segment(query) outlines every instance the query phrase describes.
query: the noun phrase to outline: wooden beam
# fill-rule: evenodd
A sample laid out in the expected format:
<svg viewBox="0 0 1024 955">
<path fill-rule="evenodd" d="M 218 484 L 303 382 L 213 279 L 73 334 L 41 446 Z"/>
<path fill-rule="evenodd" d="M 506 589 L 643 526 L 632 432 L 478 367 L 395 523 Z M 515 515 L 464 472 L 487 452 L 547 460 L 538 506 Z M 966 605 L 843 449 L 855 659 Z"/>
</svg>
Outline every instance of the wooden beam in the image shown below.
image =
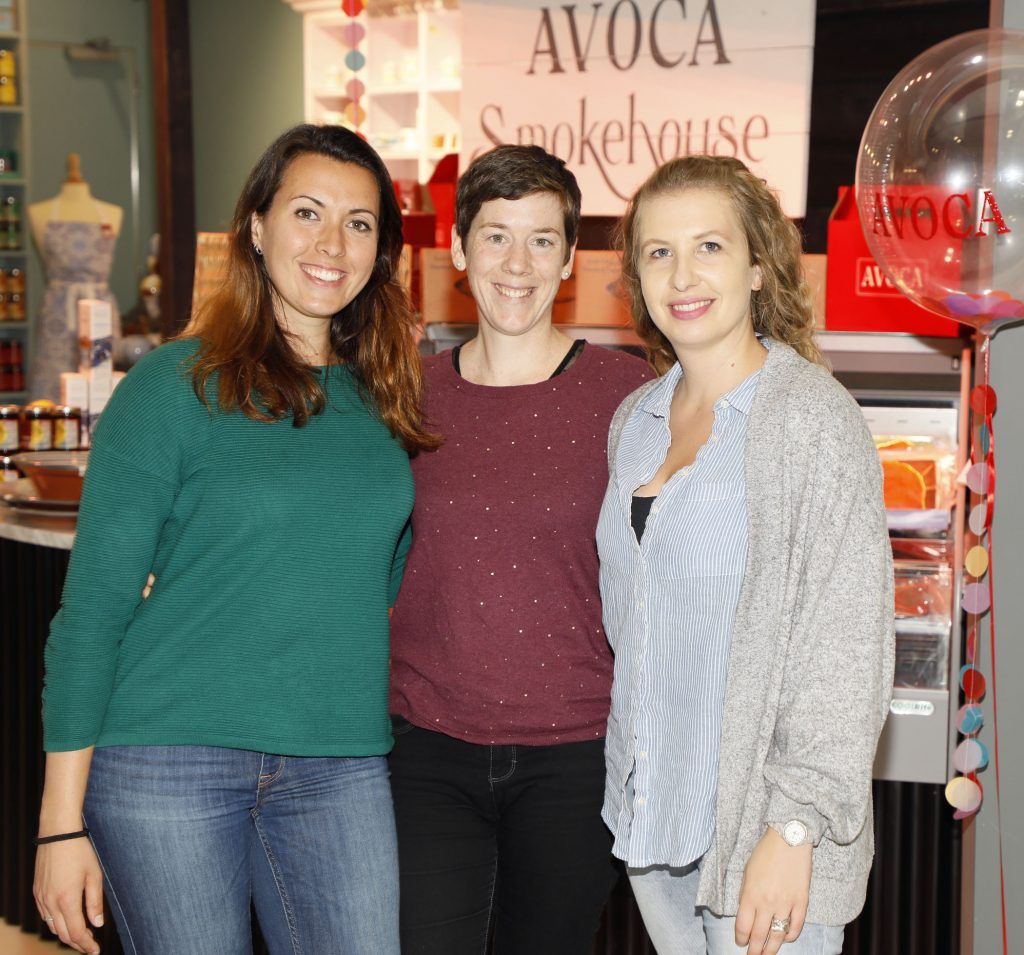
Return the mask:
<svg viewBox="0 0 1024 955">
<path fill-rule="evenodd" d="M 195 252 L 195 207 L 191 96 L 191 81 L 188 0 L 151 0 L 152 46 L 158 208 L 160 235 L 160 272 L 163 283 L 161 301 L 161 332 L 166 338 L 176 334 L 187 322 L 190 314 Z"/>
</svg>

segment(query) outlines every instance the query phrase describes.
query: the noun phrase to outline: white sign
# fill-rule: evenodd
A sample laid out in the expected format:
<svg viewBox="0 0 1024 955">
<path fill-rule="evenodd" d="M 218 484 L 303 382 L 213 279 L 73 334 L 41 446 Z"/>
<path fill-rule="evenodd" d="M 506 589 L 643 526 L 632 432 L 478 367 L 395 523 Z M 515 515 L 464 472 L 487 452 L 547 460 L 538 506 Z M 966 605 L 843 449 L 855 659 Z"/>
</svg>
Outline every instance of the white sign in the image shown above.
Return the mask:
<svg viewBox="0 0 1024 955">
<path fill-rule="evenodd" d="M 462 169 L 475 156 L 501 143 L 538 144 L 566 160 L 580 181 L 585 214 L 620 215 L 629 196 L 656 166 L 676 156 L 698 153 L 737 156 L 780 193 L 787 215 L 801 218 L 805 211 L 815 4 L 812 0 L 618 0 L 560 3 L 538 0 L 463 0 L 463 78 L 461 99 Z"/>
</svg>

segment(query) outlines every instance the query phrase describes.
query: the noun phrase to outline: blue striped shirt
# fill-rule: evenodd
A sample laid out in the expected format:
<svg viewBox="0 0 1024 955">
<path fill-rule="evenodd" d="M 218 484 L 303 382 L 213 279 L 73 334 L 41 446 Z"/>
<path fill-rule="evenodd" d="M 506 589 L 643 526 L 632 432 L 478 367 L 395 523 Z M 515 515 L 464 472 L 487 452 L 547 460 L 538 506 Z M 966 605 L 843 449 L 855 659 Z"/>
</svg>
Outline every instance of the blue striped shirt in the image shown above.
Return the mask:
<svg viewBox="0 0 1024 955">
<path fill-rule="evenodd" d="M 649 482 L 664 461 L 670 445 L 669 417 L 671 398 L 683 372 L 677 363 L 634 411 L 622 430 L 611 483 L 604 499 L 597 532 L 604 625 L 615 654 L 614 684 L 606 744 L 607 776 L 603 817 L 615 837 L 613 852 L 632 866 L 686 865 L 701 857 L 710 845 L 715 826 L 715 800 L 728 653 L 747 551 L 747 517 L 743 463 L 748 417 L 761 371 L 755 372 L 715 403 L 712 432 L 693 463 L 675 473 L 660 491 L 639 544 L 630 524 L 631 497 L 637 488 Z"/>
</svg>

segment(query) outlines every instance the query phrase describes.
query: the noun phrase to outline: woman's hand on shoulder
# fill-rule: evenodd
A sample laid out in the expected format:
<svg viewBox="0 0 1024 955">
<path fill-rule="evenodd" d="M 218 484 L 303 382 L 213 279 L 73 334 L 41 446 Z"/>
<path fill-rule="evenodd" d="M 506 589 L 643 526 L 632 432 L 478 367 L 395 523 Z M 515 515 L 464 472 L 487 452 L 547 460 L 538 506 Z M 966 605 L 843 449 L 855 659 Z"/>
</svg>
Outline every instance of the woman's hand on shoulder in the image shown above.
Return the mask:
<svg viewBox="0 0 1024 955">
<path fill-rule="evenodd" d="M 796 940 L 802 929 L 807 911 L 812 865 L 812 845 L 790 846 L 773 828 L 768 827 L 749 858 L 745 869 L 736 919 L 736 944 L 748 947 L 748 955 L 775 955 L 784 943 Z M 772 932 L 772 921 L 788 919 L 789 923 L 787 932 Z"/>
<path fill-rule="evenodd" d="M 89 838 L 79 838 L 38 846 L 33 891 L 38 911 L 51 931 L 63 942 L 80 953 L 100 953 L 100 947 L 89 928 L 89 924 L 98 927 L 103 925 L 103 886 L 101 866 Z"/>
</svg>

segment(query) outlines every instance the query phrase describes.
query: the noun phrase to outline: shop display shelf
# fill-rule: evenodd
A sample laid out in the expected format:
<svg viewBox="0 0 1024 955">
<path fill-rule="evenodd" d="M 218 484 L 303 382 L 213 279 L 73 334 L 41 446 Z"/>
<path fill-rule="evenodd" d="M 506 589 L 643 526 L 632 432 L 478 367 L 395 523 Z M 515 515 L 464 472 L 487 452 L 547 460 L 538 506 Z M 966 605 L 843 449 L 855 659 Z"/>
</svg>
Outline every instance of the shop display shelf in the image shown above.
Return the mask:
<svg viewBox="0 0 1024 955">
<path fill-rule="evenodd" d="M 26 185 L 26 180 L 20 174 L 14 175 L 0 173 L 0 185 L 5 185 L 22 186 Z"/>
<path fill-rule="evenodd" d="M 12 113 L 19 114 L 24 112 L 24 106 L 20 105 L 4 105 L 0 107 L 0 114 L 5 113 Z"/>
<path fill-rule="evenodd" d="M 367 98 L 376 98 L 396 96 L 418 95 L 419 91 L 418 84 L 371 85 L 367 89 Z"/>
<path fill-rule="evenodd" d="M 0 331 L 19 330 L 27 329 L 29 324 L 28 320 L 16 321 L 0 320 Z"/>
<path fill-rule="evenodd" d="M 27 396 L 27 391 L 21 390 L 23 391 L 0 391 L 0 403 L 21 403 Z"/>
<path fill-rule="evenodd" d="M 460 79 L 442 79 L 428 82 L 425 88 L 427 93 L 460 93 L 462 88 Z"/>
</svg>

